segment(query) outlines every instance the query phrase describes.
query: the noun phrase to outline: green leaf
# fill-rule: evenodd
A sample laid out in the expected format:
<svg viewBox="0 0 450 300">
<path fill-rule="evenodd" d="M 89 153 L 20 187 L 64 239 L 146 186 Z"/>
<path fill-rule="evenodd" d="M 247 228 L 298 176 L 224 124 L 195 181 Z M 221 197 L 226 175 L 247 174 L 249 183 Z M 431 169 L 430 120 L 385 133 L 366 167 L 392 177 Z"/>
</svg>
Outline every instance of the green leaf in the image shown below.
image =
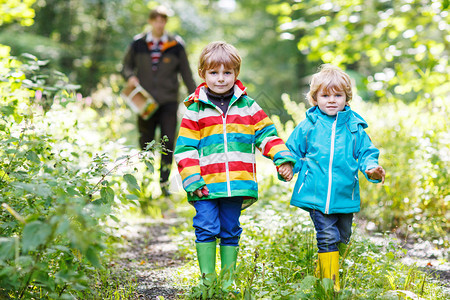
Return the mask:
<svg viewBox="0 0 450 300">
<path fill-rule="evenodd" d="M 140 198 L 136 195 L 132 194 L 128 194 L 124 197 L 128 200 L 137 200 Z"/>
<path fill-rule="evenodd" d="M 152 163 L 150 161 L 146 160 L 144 161 L 146 166 L 147 166 L 149 172 L 152 173 L 154 172 L 154 167 Z"/>
<path fill-rule="evenodd" d="M 30 150 L 26 154 L 26 158 L 31 161 L 35 163 L 39 163 L 38 164 L 41 162 L 38 156 L 35 152 Z"/>
<path fill-rule="evenodd" d="M 314 286 L 314 285 L 318 279 L 318 278 L 308 275 L 310 276 L 306 276 L 301 282 L 300 286 L 300 290 L 306 290 Z"/>
<path fill-rule="evenodd" d="M 94 267 L 100 268 L 101 266 L 97 253 L 97 252 L 92 246 L 90 247 L 89 247 L 86 253 L 86 257 L 89 261 Z"/>
<path fill-rule="evenodd" d="M 6 260 L 10 259 L 14 257 L 15 243 L 15 239 L 10 237 L 11 238 L 0 237 L 0 259 Z"/>
<path fill-rule="evenodd" d="M 4 106 L 0 107 L 0 112 L 2 112 L 2 114 L 6 115 L 6 116 L 14 114 L 15 108 L 11 106 Z"/>
<path fill-rule="evenodd" d="M 102 187 L 100 191 L 100 195 L 101 195 L 102 202 L 106 203 L 110 203 L 114 201 L 114 191 L 109 187 Z"/>
<path fill-rule="evenodd" d="M 51 226 L 47 224 L 40 221 L 35 221 L 25 225 L 22 242 L 23 246 L 23 251 L 26 252 L 34 250 L 39 246 L 45 244 L 52 232 Z"/>
<path fill-rule="evenodd" d="M 135 189 L 140 191 L 140 188 L 135 177 L 133 175 L 129 174 L 125 174 L 123 177 L 125 181 L 128 185 L 128 189 L 131 191 Z"/>
<path fill-rule="evenodd" d="M 41 197 L 48 197 L 52 195 L 52 191 L 49 185 L 40 183 L 35 183 L 16 182 L 14 185 L 32 194 L 34 194 Z"/>
<path fill-rule="evenodd" d="M 113 215 L 110 215 L 110 218 L 116 222 L 119 223 L 120 221 L 118 218 Z"/>
<path fill-rule="evenodd" d="M 77 190 L 76 189 L 72 187 L 68 187 L 67 189 L 67 193 L 71 196 L 78 196 L 79 194 Z"/>
</svg>

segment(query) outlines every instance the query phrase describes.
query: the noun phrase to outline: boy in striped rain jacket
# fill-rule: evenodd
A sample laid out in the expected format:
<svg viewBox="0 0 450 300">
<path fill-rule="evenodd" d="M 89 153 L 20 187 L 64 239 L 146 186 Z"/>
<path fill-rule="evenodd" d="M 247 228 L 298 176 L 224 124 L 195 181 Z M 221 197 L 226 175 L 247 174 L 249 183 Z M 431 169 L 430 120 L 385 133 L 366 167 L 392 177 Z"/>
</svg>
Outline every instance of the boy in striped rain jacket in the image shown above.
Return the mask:
<svg viewBox="0 0 450 300">
<path fill-rule="evenodd" d="M 187 108 L 182 121 L 175 149 L 175 157 L 184 188 L 188 196 L 188 200 L 197 210 L 192 224 L 195 229 L 197 256 L 202 277 L 200 285 L 210 286 L 215 280 L 216 238 L 220 239 L 221 271 L 223 275 L 222 288 L 225 292 L 232 289 L 239 240 L 242 230 L 239 221 L 241 210 L 249 206 L 258 199 L 258 188 L 256 178 L 255 152 L 258 148 L 264 156 L 271 159 L 277 167 L 280 178 L 290 182 L 293 175 L 292 169 L 295 159 L 285 145 L 282 139 L 278 137 L 274 124 L 256 102 L 248 96 L 243 85 L 237 78 L 240 70 L 241 59 L 235 47 L 224 42 L 213 42 L 205 47 L 200 56 L 198 74 L 205 81 L 184 102 Z"/>
</svg>

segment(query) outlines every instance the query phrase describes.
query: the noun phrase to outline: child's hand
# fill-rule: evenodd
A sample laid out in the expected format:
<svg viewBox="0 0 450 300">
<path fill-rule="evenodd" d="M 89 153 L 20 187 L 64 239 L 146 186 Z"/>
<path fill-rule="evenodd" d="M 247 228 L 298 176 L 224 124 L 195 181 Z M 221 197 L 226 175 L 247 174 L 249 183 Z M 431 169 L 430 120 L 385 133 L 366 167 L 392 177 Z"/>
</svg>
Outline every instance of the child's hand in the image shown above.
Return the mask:
<svg viewBox="0 0 450 300">
<path fill-rule="evenodd" d="M 380 178 L 383 184 L 385 180 L 385 170 L 380 166 L 375 167 L 377 168 L 373 168 L 369 170 L 366 170 L 365 172 L 368 176 L 371 179 L 376 180 L 380 180 Z"/>
<path fill-rule="evenodd" d="M 202 198 L 204 196 L 208 196 L 209 192 L 209 189 L 205 186 L 202 187 L 194 191 L 194 194 L 198 196 L 200 198 Z"/>
<path fill-rule="evenodd" d="M 288 162 L 289 163 L 284 163 L 278 167 L 278 173 L 287 181 L 291 181 L 293 177 L 293 168 L 292 163 Z"/>
</svg>

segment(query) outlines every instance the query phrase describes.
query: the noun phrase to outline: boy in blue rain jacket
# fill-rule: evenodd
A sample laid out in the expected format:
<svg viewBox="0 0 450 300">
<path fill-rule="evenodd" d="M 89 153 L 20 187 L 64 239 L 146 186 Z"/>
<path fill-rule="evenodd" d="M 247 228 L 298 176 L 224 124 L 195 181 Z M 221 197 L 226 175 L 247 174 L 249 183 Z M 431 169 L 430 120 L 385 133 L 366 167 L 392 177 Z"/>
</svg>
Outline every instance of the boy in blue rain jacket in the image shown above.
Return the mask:
<svg viewBox="0 0 450 300">
<path fill-rule="evenodd" d="M 294 173 L 300 172 L 292 195 L 291 204 L 309 212 L 315 227 L 318 250 L 318 265 L 317 269 L 319 277 L 333 279 L 335 283 L 335 290 L 339 290 L 339 249 L 344 249 L 350 240 L 353 214 L 360 210 L 360 201 L 358 175 L 358 169 L 373 183 L 384 182 L 385 171 L 378 163 L 379 150 L 373 145 L 369 137 L 364 130 L 368 125 L 361 116 L 351 110 L 348 104 L 352 97 L 352 89 L 350 77 L 339 68 L 331 65 L 323 65 L 318 73 L 313 75 L 307 97 L 312 107 L 306 113 L 306 118 L 293 131 L 286 144 L 291 152 L 296 156 L 297 162 L 294 169 Z"/>
</svg>

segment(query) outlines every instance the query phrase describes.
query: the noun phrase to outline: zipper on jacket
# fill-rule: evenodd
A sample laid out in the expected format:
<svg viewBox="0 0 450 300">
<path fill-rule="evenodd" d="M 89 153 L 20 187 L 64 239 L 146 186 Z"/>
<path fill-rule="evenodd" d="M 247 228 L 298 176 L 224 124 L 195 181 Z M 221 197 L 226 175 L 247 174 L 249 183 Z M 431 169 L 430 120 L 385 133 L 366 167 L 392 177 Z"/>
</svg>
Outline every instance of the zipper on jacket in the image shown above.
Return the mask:
<svg viewBox="0 0 450 300">
<path fill-rule="evenodd" d="M 358 185 L 358 179 L 356 175 L 355 178 L 355 182 L 353 187 L 352 196 L 352 200 L 354 200 L 354 196 L 357 183 Z"/>
<path fill-rule="evenodd" d="M 226 114 L 223 114 L 223 110 L 222 112 L 216 105 L 212 104 L 212 105 L 220 114 L 222 118 L 223 123 L 223 127 L 224 147 L 225 161 L 226 173 L 227 187 L 227 191 L 228 197 L 231 197 L 231 190 L 230 173 L 229 168 L 228 151 L 227 138 L 226 121 L 229 110 L 230 112 L 231 106 L 237 101 L 237 97 L 232 103 L 231 100 L 228 108 Z"/>
<path fill-rule="evenodd" d="M 232 103 L 231 100 L 228 108 L 226 114 L 221 113 L 223 122 L 223 126 L 224 144 L 224 152 L 226 161 L 225 163 L 226 169 L 227 189 L 228 197 L 231 197 L 231 188 L 230 175 L 229 166 L 228 153 L 227 138 L 226 121 L 227 117 L 232 105 L 239 99 L 237 97 Z M 216 107 L 217 111 L 218 110 L 220 109 Z M 232 99 L 234 98 L 233 96 Z"/>
<path fill-rule="evenodd" d="M 299 194 L 306 180 L 306 177 L 309 171 L 308 169 L 305 173 L 305 176 L 303 181 L 300 187 L 299 186 L 298 194 Z"/>
<path fill-rule="evenodd" d="M 336 118 L 333 123 L 332 128 L 331 144 L 330 149 L 330 153 L 329 168 L 328 173 L 329 171 L 329 175 L 327 198 L 325 210 L 325 214 L 329 214 L 329 209 L 331 196 L 332 180 L 332 170 L 334 154 L 334 147 L 335 141 L 336 127 L 338 116 L 336 116 Z"/>
<path fill-rule="evenodd" d="M 224 144 L 224 151 L 226 162 L 225 161 L 226 171 L 227 187 L 228 197 L 231 197 L 231 190 L 230 177 L 229 166 L 228 155 L 227 140 L 226 121 L 226 115 L 222 117 L 223 122 L 223 126 Z"/>
</svg>

